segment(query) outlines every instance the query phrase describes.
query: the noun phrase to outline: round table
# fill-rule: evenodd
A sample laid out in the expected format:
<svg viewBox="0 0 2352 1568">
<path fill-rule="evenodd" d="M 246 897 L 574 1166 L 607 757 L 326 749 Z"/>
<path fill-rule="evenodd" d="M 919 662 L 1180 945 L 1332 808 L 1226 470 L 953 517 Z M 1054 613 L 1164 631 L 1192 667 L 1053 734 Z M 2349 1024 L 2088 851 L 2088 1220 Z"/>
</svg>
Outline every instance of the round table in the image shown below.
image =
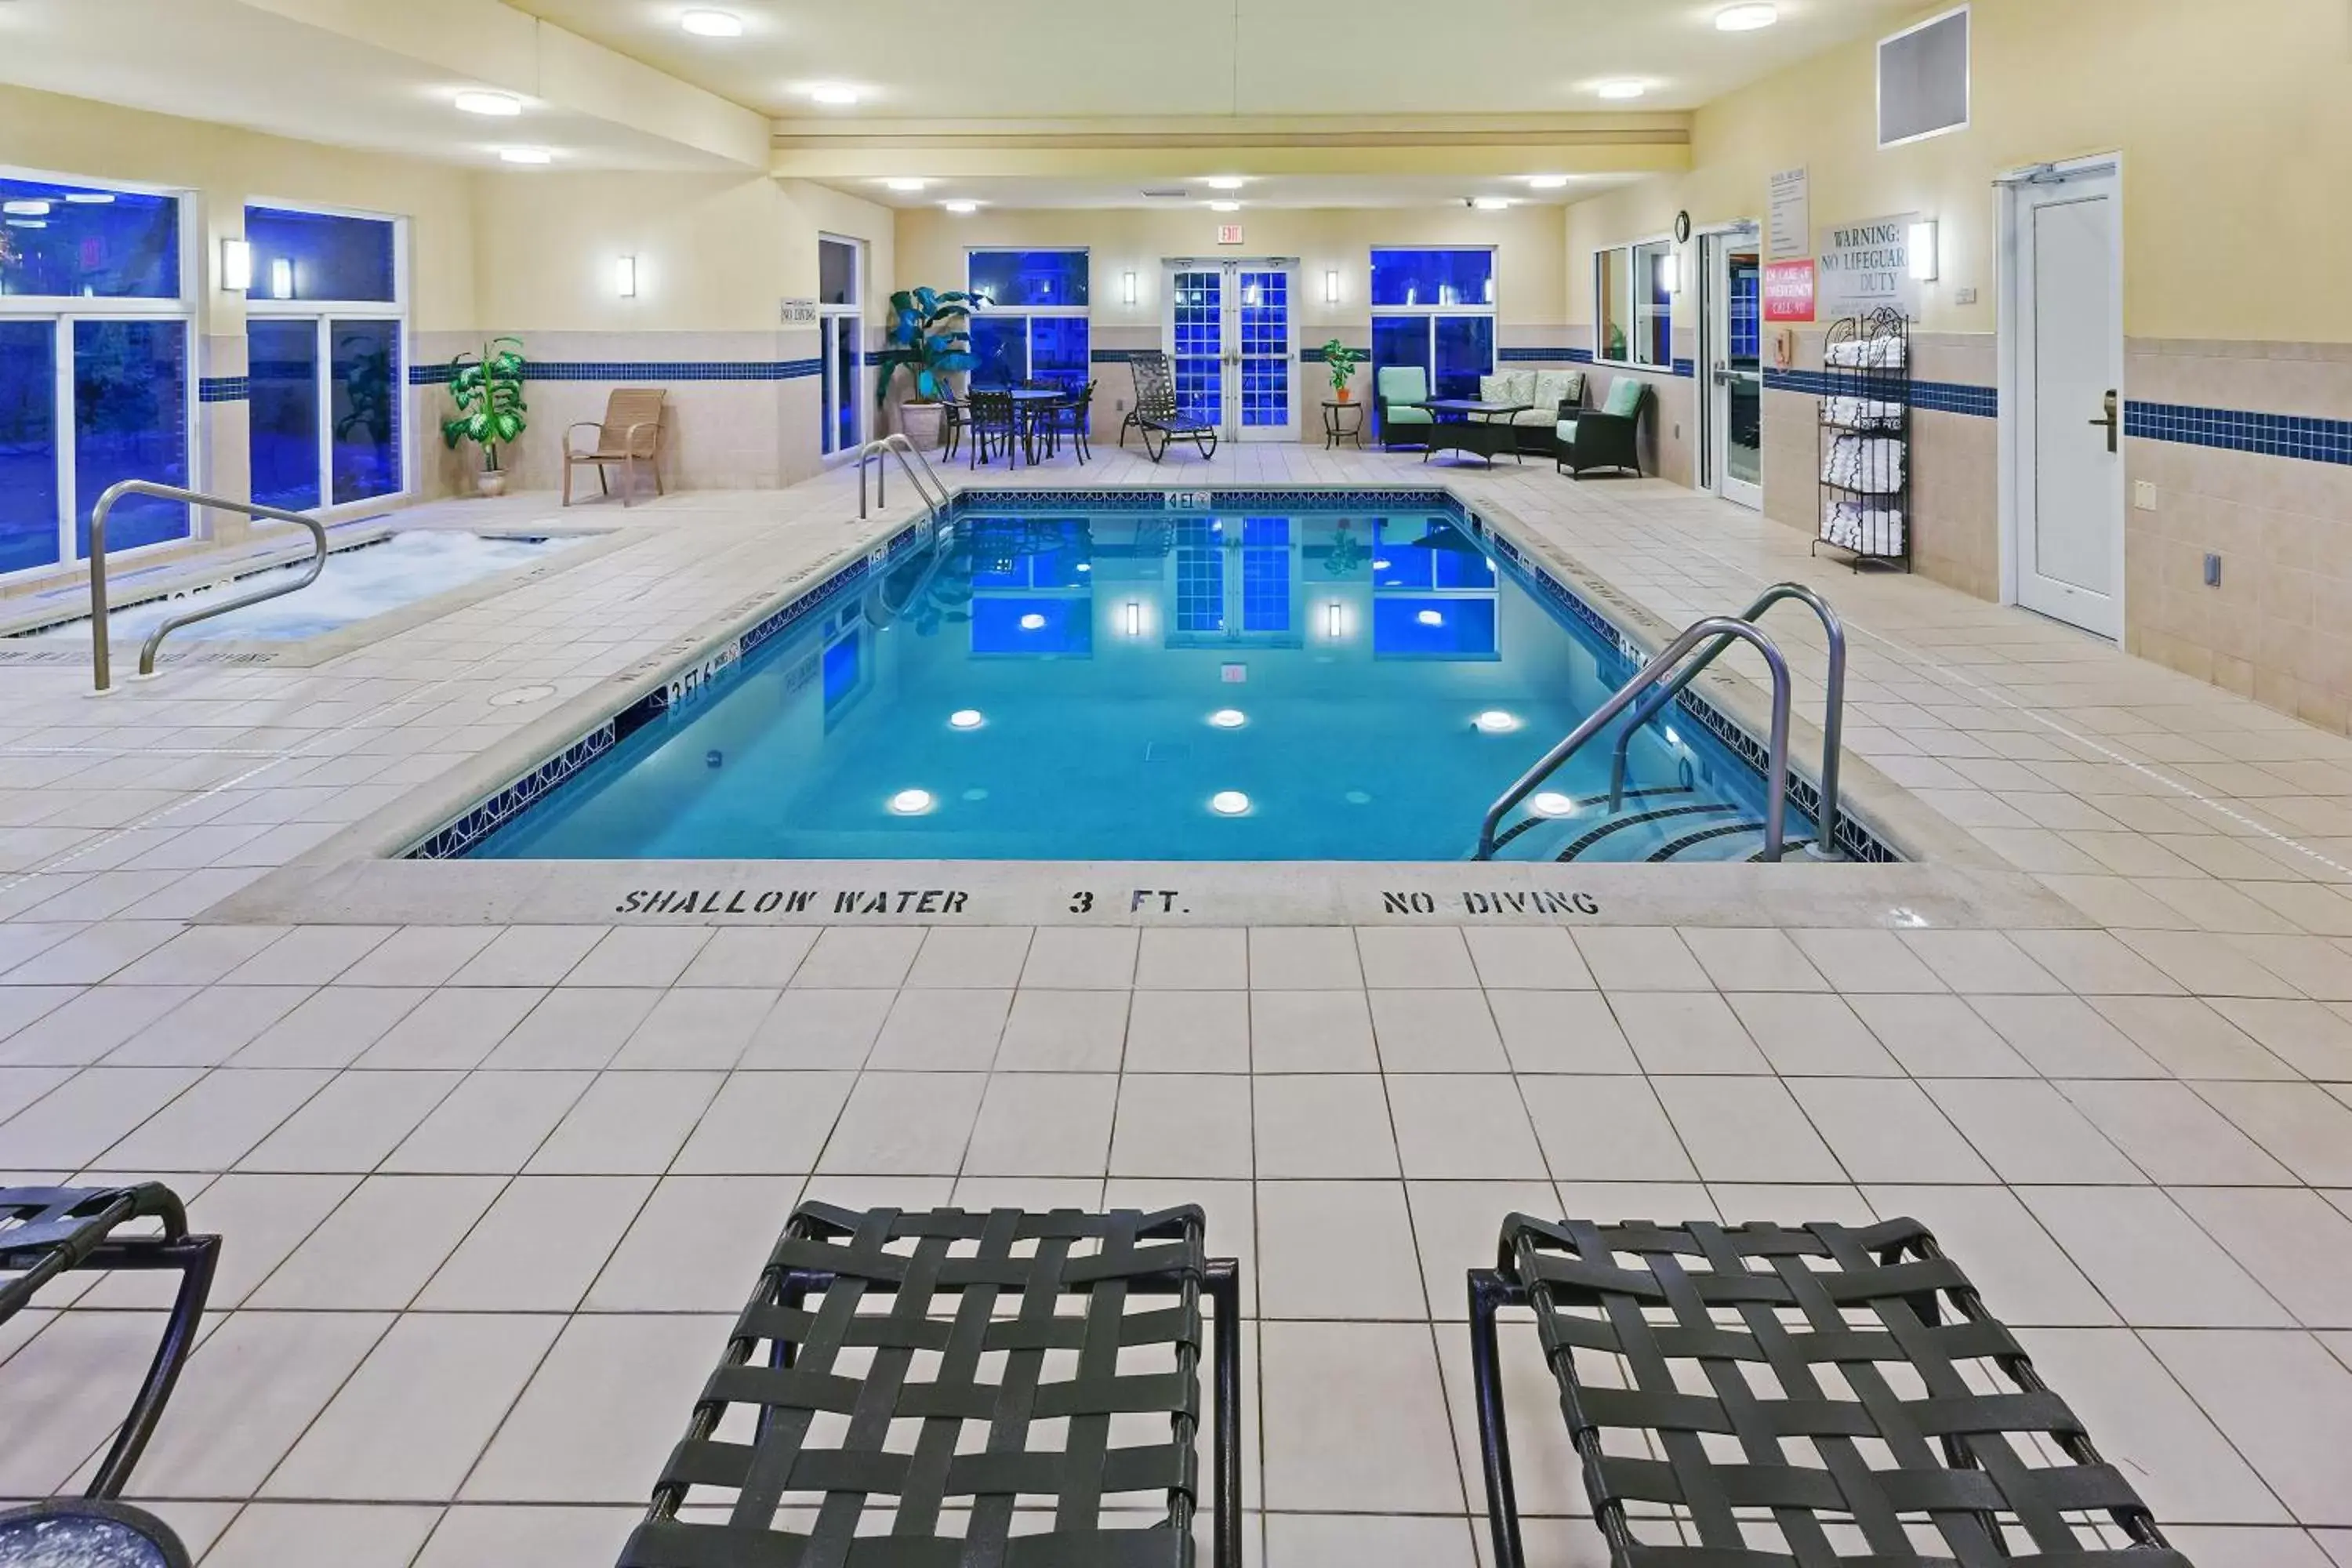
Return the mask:
<svg viewBox="0 0 2352 1568">
<path fill-rule="evenodd" d="M 1327 449 L 1331 449 L 1344 440 L 1351 440 L 1361 450 L 1364 427 L 1364 405 L 1357 400 L 1342 401 L 1326 399 L 1322 404 Z M 1352 422 L 1346 419 L 1345 414 L 1352 410 L 1356 416 Z"/>
</svg>

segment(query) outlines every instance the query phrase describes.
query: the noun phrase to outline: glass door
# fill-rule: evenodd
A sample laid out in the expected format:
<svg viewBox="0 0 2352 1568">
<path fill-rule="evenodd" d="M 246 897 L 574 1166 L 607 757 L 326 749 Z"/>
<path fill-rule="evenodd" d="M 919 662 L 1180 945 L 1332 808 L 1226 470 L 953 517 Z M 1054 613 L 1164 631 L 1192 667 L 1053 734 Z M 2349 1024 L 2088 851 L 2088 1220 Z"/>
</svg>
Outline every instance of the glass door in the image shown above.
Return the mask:
<svg viewBox="0 0 2352 1568">
<path fill-rule="evenodd" d="M 866 336 L 863 311 L 864 242 L 827 236 L 820 237 L 819 331 L 823 381 L 821 420 L 821 452 L 827 456 L 850 452 L 862 445 L 864 406 L 863 342 Z"/>
<path fill-rule="evenodd" d="M 1298 432 L 1295 300 L 1298 264 L 1289 259 L 1243 260 L 1171 260 L 1167 263 L 1165 338 L 1174 372 L 1179 408 L 1189 416 L 1215 425 L 1228 440 L 1297 440 Z"/>
<path fill-rule="evenodd" d="M 1706 295 L 1703 315 L 1706 337 L 1702 357 L 1709 368 L 1706 451 L 1708 489 L 1727 500 L 1759 510 L 1763 504 L 1761 454 L 1762 394 L 1760 279 L 1762 268 L 1759 235 L 1751 230 L 1703 236 L 1702 276 Z"/>
</svg>

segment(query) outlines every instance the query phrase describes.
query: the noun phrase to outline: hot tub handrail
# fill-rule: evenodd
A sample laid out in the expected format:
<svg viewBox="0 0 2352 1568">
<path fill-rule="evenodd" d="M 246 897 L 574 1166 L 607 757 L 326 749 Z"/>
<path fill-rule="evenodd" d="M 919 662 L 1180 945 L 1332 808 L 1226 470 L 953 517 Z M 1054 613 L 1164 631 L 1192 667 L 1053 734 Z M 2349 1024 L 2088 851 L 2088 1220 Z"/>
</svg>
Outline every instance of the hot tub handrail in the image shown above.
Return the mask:
<svg viewBox="0 0 2352 1568">
<path fill-rule="evenodd" d="M 300 525 L 311 532 L 316 545 L 307 570 L 297 581 L 264 588 L 165 619 L 145 640 L 140 658 L 140 674 L 152 675 L 159 647 L 167 635 L 186 626 L 310 586 L 320 574 L 329 552 L 325 528 L 310 515 L 139 479 L 128 479 L 113 485 L 100 499 L 90 517 L 89 553 L 90 565 L 95 689 L 105 692 L 110 686 L 110 637 L 108 625 L 106 523 L 116 503 L 126 495 L 139 495 Z"/>
<path fill-rule="evenodd" d="M 1485 816 L 1475 859 L 1492 860 L 1501 820 L 1646 690 L 1667 675 L 1701 643 L 1719 637 L 1743 639 L 1758 648 L 1770 671 L 1772 689 L 1762 860 L 1778 863 L 1784 854 L 1790 696 L 1790 679 L 1786 660 L 1769 637 L 1749 621 L 1717 616 L 1694 622 L 1496 800 Z"/>
<path fill-rule="evenodd" d="M 1756 623 L 1768 609 L 1783 601 L 1796 600 L 1812 610 L 1822 624 L 1827 640 L 1823 746 L 1819 783 L 1818 835 L 1807 850 L 1814 858 L 1839 858 L 1836 833 L 1840 812 L 1840 772 L 1847 647 L 1842 619 L 1822 595 L 1804 584 L 1785 581 L 1764 591 L 1738 619 Z M 1673 679 L 1655 689 L 1637 707 L 1616 742 L 1612 764 L 1610 811 L 1622 810 L 1631 740 L 1734 644 L 1735 637 L 1719 637 L 1711 649 L 1683 667 Z"/>
<path fill-rule="evenodd" d="M 950 495 L 926 458 L 903 433 L 893 433 L 861 446 L 856 459 L 860 494 L 859 520 L 867 518 L 866 472 L 870 463 L 876 466 L 877 478 L 875 494 L 877 504 L 887 506 L 887 468 L 879 461 L 886 452 L 896 459 L 935 521 L 943 519 L 950 506 Z"/>
</svg>

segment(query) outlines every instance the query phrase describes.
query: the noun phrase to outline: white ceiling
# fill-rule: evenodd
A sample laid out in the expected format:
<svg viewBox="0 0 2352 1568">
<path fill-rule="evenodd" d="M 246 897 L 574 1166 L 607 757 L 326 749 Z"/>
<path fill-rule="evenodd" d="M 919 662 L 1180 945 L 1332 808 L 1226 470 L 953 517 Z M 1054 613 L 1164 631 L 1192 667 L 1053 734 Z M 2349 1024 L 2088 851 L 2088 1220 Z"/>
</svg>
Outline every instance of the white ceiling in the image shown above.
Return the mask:
<svg viewBox="0 0 2352 1568">
<path fill-rule="evenodd" d="M 920 193 L 893 192 L 881 180 L 831 180 L 824 182 L 860 198 L 899 208 L 931 207 L 947 199 L 972 199 L 992 206 L 1028 208 L 1137 208 L 1202 213 L 1211 200 L 1239 201 L 1244 213 L 1253 208 L 1401 209 L 1458 206 L 1470 196 L 1503 196 L 1518 205 L 1563 206 L 1640 178 L 1630 174 L 1580 174 L 1564 189 L 1535 190 L 1523 178 L 1440 175 L 1295 175 L 1252 179 L 1242 191 L 1213 191 L 1201 179 L 1055 179 L 1026 177 L 963 177 L 929 180 Z M 1144 189 L 1185 191 L 1182 198 L 1144 196 Z"/>
<path fill-rule="evenodd" d="M 906 120 L 1168 116 L 1559 113 L 1607 108 L 1591 89 L 1601 79 L 1640 79 L 1652 88 L 1638 107 L 1685 110 L 1843 40 L 1892 25 L 1921 8 L 1917 0 L 1780 0 L 1780 25 L 1756 33 L 1721 34 L 1712 19 L 1728 0 L 992 0 L 963 5 L 935 0 L 507 0 L 510 4 L 770 116 Z M 688 8 L 730 10 L 748 25 L 744 37 L 720 41 L 686 35 L 677 21 Z M 852 110 L 816 110 L 804 93 L 817 80 L 855 84 L 869 96 Z"/>
</svg>

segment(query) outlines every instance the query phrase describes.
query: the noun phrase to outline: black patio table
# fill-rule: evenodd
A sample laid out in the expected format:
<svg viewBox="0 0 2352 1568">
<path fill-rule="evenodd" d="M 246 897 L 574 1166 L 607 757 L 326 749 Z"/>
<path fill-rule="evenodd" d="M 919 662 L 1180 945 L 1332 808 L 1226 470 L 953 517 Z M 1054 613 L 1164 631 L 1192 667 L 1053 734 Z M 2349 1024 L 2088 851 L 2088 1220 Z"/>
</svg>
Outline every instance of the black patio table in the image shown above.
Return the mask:
<svg viewBox="0 0 2352 1568">
<path fill-rule="evenodd" d="M 1522 465 L 1525 458 L 1517 452 L 1512 417 L 1533 408 L 1535 405 L 1491 403 L 1467 398 L 1435 398 L 1397 405 L 1418 408 L 1433 415 L 1423 458 L 1424 464 L 1434 452 L 1451 450 L 1481 456 L 1490 468 L 1496 451 L 1510 451 Z"/>
</svg>

